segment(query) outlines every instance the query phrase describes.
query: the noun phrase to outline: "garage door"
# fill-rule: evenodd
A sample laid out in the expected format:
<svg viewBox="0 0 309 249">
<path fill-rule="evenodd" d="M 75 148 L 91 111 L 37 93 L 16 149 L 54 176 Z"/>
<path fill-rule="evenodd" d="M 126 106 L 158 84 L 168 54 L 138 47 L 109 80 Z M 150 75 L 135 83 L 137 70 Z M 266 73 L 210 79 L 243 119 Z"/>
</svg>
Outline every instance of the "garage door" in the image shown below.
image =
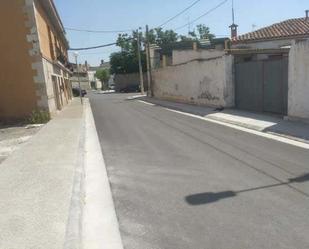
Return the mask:
<svg viewBox="0 0 309 249">
<path fill-rule="evenodd" d="M 247 110 L 261 112 L 268 112 L 277 114 L 286 115 L 287 111 L 288 83 L 288 58 L 281 58 L 275 60 L 257 61 L 245 62 L 239 63 L 235 65 L 236 95 L 236 104 L 237 108 Z"/>
</svg>

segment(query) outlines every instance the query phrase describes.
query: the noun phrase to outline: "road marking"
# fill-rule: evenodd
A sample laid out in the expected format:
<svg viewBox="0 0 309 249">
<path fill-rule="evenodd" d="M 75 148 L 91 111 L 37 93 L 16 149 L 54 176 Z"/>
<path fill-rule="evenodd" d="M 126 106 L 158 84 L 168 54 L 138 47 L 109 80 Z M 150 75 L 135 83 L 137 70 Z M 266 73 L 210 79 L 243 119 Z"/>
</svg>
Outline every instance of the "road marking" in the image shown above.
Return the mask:
<svg viewBox="0 0 309 249">
<path fill-rule="evenodd" d="M 139 100 L 137 101 L 143 103 L 144 103 L 144 104 L 152 106 L 154 106 L 156 105 L 145 101 Z"/>
<path fill-rule="evenodd" d="M 172 112 L 176 113 L 195 118 L 213 123 L 228 127 L 248 133 L 260 136 L 266 138 L 270 139 L 287 144 L 299 147 L 304 149 L 308 149 L 309 151 L 309 144 L 298 141 L 284 137 L 277 135 L 267 133 L 247 128 L 232 124 L 212 119 L 206 117 L 202 117 L 197 115 L 184 112 L 157 105 L 166 110 Z M 154 104 L 140 100 L 137 101 L 151 106 L 156 106 L 156 104 Z"/>
<path fill-rule="evenodd" d="M 203 117 L 196 115 L 180 111 L 175 110 L 168 108 L 162 107 L 162 108 L 171 112 L 177 113 L 180 114 L 199 119 L 213 123 L 228 127 L 256 135 L 266 138 L 278 141 L 287 144 L 295 146 L 306 149 L 309 149 L 309 144 L 279 136 L 280 135 L 276 135 L 267 133 L 246 128 L 236 125 L 223 122 L 207 118 L 208 117 Z"/>
</svg>

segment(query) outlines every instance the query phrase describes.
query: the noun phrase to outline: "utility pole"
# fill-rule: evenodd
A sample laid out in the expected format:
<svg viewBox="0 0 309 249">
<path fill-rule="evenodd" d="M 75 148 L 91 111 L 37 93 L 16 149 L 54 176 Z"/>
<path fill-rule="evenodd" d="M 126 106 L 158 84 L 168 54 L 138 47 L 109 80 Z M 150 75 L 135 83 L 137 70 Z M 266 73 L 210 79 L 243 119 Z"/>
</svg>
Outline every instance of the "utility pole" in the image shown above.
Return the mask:
<svg viewBox="0 0 309 249">
<path fill-rule="evenodd" d="M 79 71 L 78 58 L 78 54 L 76 51 L 74 54 L 76 65 L 77 74 L 79 87 L 80 98 L 81 104 L 83 104 L 82 93 L 80 78 L 79 73 L 80 69 Z"/>
<path fill-rule="evenodd" d="M 137 34 L 137 41 L 138 53 L 137 51 L 138 55 L 139 67 L 140 80 L 141 94 L 144 95 L 144 87 L 143 70 L 141 56 L 141 46 L 140 42 L 139 29 L 142 29 L 140 28 L 136 30 Z"/>
<path fill-rule="evenodd" d="M 147 71 L 148 89 L 148 96 L 153 97 L 152 79 L 151 74 L 151 68 L 150 55 L 150 51 L 149 34 L 149 28 L 147 24 L 146 27 L 146 48 L 147 66 Z"/>
</svg>

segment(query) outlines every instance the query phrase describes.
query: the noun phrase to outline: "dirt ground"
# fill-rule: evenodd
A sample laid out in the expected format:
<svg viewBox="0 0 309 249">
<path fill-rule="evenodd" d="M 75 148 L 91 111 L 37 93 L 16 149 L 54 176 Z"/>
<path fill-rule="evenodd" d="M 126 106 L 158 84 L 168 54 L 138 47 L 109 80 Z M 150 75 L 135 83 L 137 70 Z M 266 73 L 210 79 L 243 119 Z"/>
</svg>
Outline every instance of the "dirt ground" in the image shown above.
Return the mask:
<svg viewBox="0 0 309 249">
<path fill-rule="evenodd" d="M 0 164 L 6 159 L 16 150 L 23 144 L 25 143 L 34 135 L 41 129 L 42 125 L 24 125 L 8 126 L 0 125 Z"/>
</svg>

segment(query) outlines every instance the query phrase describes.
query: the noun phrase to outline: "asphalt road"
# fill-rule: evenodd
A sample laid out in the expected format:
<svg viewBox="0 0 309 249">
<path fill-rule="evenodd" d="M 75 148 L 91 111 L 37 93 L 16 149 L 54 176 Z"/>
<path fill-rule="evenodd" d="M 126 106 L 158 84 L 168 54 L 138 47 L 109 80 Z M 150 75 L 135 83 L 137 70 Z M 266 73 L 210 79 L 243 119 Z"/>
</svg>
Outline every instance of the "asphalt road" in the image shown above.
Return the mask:
<svg viewBox="0 0 309 249">
<path fill-rule="evenodd" d="M 261 249 L 304 249 L 309 247 L 309 151 L 304 149 L 197 119 L 169 111 L 158 106 L 152 106 L 133 100 L 126 100 L 127 94 L 113 94 L 109 95 L 90 95 L 91 104 L 110 180 L 122 237 L 126 249 L 244 249 L 252 248 Z"/>
</svg>

